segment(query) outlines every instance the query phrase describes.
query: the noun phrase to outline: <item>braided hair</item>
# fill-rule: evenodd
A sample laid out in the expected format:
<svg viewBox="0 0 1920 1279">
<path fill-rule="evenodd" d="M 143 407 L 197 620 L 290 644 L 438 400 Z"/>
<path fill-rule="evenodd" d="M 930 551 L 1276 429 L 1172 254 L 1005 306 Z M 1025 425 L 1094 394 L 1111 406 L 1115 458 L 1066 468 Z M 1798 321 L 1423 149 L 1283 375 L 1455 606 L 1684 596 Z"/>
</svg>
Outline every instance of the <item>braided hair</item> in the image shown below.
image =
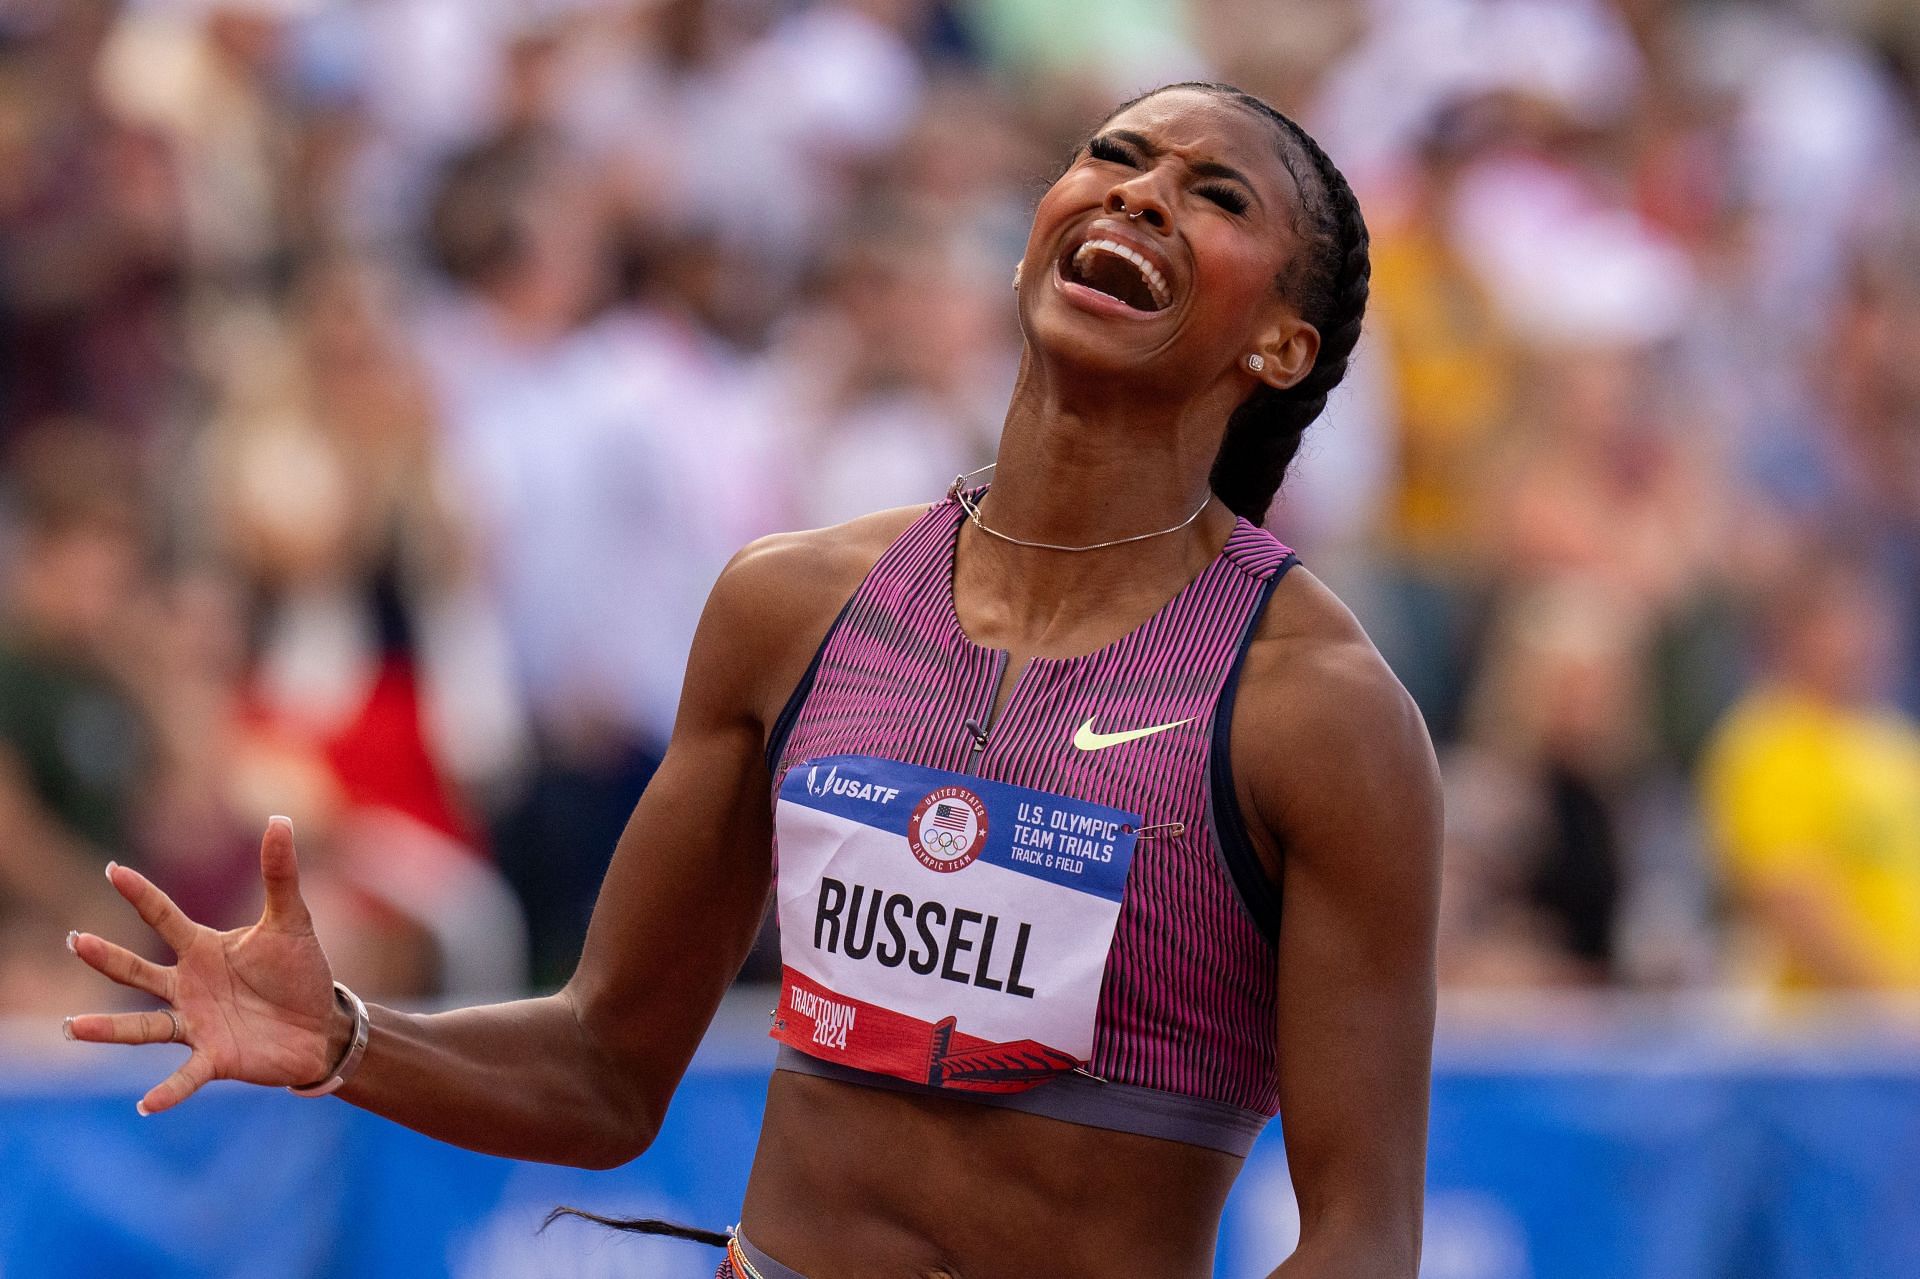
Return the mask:
<svg viewBox="0 0 1920 1279">
<path fill-rule="evenodd" d="M 1258 97 L 1230 85 L 1195 81 L 1167 85 L 1122 104 L 1108 119 L 1147 99 L 1176 89 L 1203 92 L 1228 99 L 1273 123 L 1285 141 L 1280 154 L 1302 196 L 1295 227 L 1304 240 L 1303 249 L 1275 280 L 1276 290 L 1293 301 L 1302 319 L 1316 329 L 1321 341 L 1314 365 L 1301 380 L 1285 390 L 1261 384 L 1232 412 L 1209 478 L 1212 490 L 1229 509 L 1255 523 L 1262 522 L 1309 425 L 1322 413 L 1332 390 L 1343 380 L 1361 330 L 1370 284 L 1369 234 L 1357 200 L 1346 179 L 1314 139 L 1294 121 Z"/>
</svg>

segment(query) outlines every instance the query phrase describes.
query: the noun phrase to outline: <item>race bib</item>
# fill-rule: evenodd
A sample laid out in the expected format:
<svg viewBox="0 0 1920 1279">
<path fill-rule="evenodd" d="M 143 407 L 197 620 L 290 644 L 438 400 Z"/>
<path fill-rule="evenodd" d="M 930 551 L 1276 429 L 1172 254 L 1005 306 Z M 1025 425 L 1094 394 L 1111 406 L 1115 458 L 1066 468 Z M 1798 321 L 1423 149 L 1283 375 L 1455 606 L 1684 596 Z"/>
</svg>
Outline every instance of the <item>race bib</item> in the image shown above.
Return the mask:
<svg viewBox="0 0 1920 1279">
<path fill-rule="evenodd" d="M 1135 814 L 1034 789 L 857 754 L 811 760 L 789 769 L 777 799 L 778 905 L 784 982 L 771 1033 L 782 1042 L 815 1058 L 944 1088 L 1010 1092 L 1034 1086 L 1089 1059 L 1098 998 L 1140 820 Z"/>
</svg>

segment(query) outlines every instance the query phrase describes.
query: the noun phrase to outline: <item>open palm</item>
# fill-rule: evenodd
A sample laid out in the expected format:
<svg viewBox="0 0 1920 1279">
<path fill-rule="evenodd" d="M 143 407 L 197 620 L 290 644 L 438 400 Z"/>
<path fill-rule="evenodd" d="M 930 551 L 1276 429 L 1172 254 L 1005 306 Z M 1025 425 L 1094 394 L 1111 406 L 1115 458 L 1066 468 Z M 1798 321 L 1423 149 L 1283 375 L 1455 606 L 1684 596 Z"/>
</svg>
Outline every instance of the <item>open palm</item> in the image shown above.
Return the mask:
<svg viewBox="0 0 1920 1279">
<path fill-rule="evenodd" d="M 108 879 L 175 954 L 174 965 L 160 966 L 94 934 L 71 933 L 68 945 L 83 961 L 112 980 L 163 1000 L 169 1010 L 74 1016 L 66 1021 L 68 1037 L 92 1042 L 134 1044 L 185 1041 L 192 1053 L 179 1069 L 144 1095 L 139 1108 L 149 1115 L 177 1104 L 212 1079 L 224 1078 L 265 1085 L 305 1085 L 322 1078 L 333 1065 L 327 1039 L 336 1013 L 330 968 L 300 893 L 291 824 L 285 817 L 270 819 L 260 850 L 266 903 L 260 920 L 249 927 L 221 932 L 194 922 L 144 876 L 131 868 L 109 865 Z"/>
</svg>

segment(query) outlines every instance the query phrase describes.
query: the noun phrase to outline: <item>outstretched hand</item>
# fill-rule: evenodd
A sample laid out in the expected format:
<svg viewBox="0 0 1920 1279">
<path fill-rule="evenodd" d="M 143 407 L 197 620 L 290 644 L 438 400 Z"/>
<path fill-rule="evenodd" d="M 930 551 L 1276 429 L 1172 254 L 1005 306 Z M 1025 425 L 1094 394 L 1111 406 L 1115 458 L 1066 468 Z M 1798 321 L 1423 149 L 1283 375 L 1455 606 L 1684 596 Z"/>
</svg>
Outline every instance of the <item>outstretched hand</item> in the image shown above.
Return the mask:
<svg viewBox="0 0 1920 1279">
<path fill-rule="evenodd" d="M 221 932 L 192 921 L 161 890 L 132 868 L 108 864 L 107 878 L 175 954 L 173 966 L 158 965 L 100 937 L 85 933 L 69 933 L 68 945 L 80 959 L 115 982 L 161 999 L 169 1008 L 156 1011 L 81 1015 L 66 1019 L 67 1037 L 93 1042 L 129 1044 L 185 1042 L 192 1052 L 178 1070 L 146 1093 L 137 1108 L 147 1115 L 178 1105 L 211 1079 L 224 1078 L 265 1085 L 307 1085 L 319 1080 L 335 1065 L 328 1039 L 337 1017 L 330 968 L 299 890 L 298 871 L 290 820 L 270 818 L 260 849 L 266 903 L 260 920 L 249 927 Z"/>
</svg>

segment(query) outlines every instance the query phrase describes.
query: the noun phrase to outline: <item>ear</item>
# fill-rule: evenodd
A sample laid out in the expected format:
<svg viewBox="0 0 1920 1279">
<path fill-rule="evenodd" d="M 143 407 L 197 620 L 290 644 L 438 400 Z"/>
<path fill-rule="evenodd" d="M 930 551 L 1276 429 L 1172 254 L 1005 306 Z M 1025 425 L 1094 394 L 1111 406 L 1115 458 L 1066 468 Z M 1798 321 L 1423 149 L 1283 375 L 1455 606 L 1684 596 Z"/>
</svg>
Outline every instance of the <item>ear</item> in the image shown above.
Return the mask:
<svg viewBox="0 0 1920 1279">
<path fill-rule="evenodd" d="M 1243 357 L 1242 369 L 1250 376 L 1277 390 L 1290 388 L 1306 376 L 1314 366 L 1320 344 L 1320 335 L 1312 325 L 1295 317 L 1288 316 L 1278 321 L 1251 350 L 1264 356 L 1264 367 L 1257 373 L 1246 370 Z"/>
</svg>

